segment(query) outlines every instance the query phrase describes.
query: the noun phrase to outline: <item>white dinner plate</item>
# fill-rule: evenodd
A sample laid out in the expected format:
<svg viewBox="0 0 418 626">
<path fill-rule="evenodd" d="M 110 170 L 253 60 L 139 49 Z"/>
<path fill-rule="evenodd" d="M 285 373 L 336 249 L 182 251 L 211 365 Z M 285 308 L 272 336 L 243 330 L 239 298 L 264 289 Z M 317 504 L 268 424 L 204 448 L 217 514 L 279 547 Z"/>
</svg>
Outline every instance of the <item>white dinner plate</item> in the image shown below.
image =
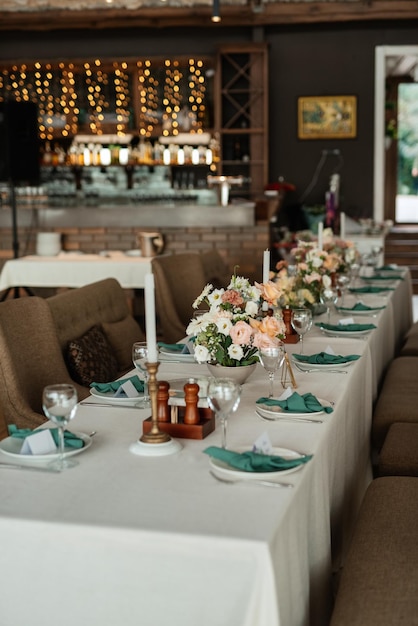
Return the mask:
<svg viewBox="0 0 418 626">
<path fill-rule="evenodd" d="M 199 398 L 206 398 L 207 394 L 207 389 L 210 377 L 194 377 L 190 376 L 192 377 L 176 379 L 168 381 L 170 386 L 170 394 L 175 395 L 175 397 L 184 397 L 184 385 L 191 381 L 196 382 L 199 386 Z"/>
<path fill-rule="evenodd" d="M 270 406 L 257 403 L 256 405 L 256 409 L 259 414 L 266 419 L 272 420 L 285 417 L 294 419 L 303 418 L 309 418 L 318 416 L 323 414 L 324 410 L 317 411 L 313 412 L 300 412 L 302 413 L 295 412 L 285 411 L 279 406 Z M 328 407 L 332 407 L 332 405 L 329 401 L 317 398 L 321 405 Z"/>
<path fill-rule="evenodd" d="M 330 364 L 323 364 L 311 363 L 300 361 L 292 354 L 292 359 L 295 364 L 299 369 L 304 370 L 324 370 L 322 371 L 339 369 L 351 366 L 354 363 L 359 359 L 355 360 Z"/>
<path fill-rule="evenodd" d="M 363 336 L 369 334 L 373 329 L 368 329 L 356 331 L 343 331 L 321 328 L 319 329 L 325 334 L 332 337 L 352 337 Z"/>
<path fill-rule="evenodd" d="M 382 306 L 384 307 L 371 307 L 367 310 L 361 310 L 345 309 L 341 307 L 336 307 L 336 310 L 343 315 L 354 316 L 363 316 L 367 317 L 369 315 L 373 315 L 383 310 L 386 307 Z"/>
<path fill-rule="evenodd" d="M 283 470 L 276 470 L 269 472 L 249 472 L 232 467 L 223 461 L 212 457 L 210 457 L 210 464 L 213 472 L 221 477 L 225 477 L 230 480 L 236 479 L 239 480 L 245 479 L 252 480 L 269 479 L 298 471 L 305 465 L 303 463 L 294 468 Z M 278 447 L 279 448 L 273 448 L 272 454 L 288 459 L 294 459 L 301 458 L 301 454 L 290 449 Z M 248 447 L 244 447 L 238 448 L 234 451 L 241 453 L 249 450 Z"/>
<path fill-rule="evenodd" d="M 8 456 L 19 459 L 19 461 L 51 461 L 59 458 L 59 455 L 58 451 L 45 454 L 32 455 L 20 454 L 24 439 L 10 436 L 0 441 L 0 449 L 2 453 Z M 83 452 L 91 446 L 92 442 L 92 437 L 84 433 L 71 431 L 73 434 L 84 441 L 84 446 L 81 448 L 69 448 L 71 447 L 64 448 L 64 456 L 66 457 L 75 455 Z"/>
<path fill-rule="evenodd" d="M 91 395 L 103 401 L 107 401 L 113 404 L 118 404 L 137 403 L 143 401 L 143 394 L 135 397 L 131 397 L 115 396 L 113 391 L 103 392 L 97 390 L 91 387 L 90 391 Z"/>
<path fill-rule="evenodd" d="M 196 362 L 193 354 L 183 354 L 180 352 L 175 352 L 163 347 L 159 347 L 160 356 L 160 360 L 173 361 L 179 361 L 189 363 L 194 363 Z"/>
<path fill-rule="evenodd" d="M 142 256 L 142 254 L 141 250 L 137 249 L 134 249 L 125 251 L 126 256 L 134 257 L 138 257 Z"/>
</svg>

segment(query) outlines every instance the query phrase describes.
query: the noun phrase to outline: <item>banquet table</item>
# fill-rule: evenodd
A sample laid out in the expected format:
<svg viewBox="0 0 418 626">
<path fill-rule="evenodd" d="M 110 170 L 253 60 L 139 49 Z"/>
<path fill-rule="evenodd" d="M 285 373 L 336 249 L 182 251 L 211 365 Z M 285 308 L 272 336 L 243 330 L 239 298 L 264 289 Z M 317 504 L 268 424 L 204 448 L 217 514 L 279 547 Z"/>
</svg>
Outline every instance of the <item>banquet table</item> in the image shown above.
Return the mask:
<svg viewBox="0 0 418 626">
<path fill-rule="evenodd" d="M 130 256 L 118 251 L 101 254 L 93 254 L 61 253 L 55 256 L 45 256 L 31 255 L 7 261 L 0 274 L 0 291 L 16 287 L 62 287 L 75 288 L 110 277 L 115 277 L 124 289 L 144 288 L 145 275 L 151 272 L 151 259 L 139 256 Z"/>
<path fill-rule="evenodd" d="M 128 450 L 142 432 L 142 420 L 150 415 L 147 409 L 94 405 L 91 397 L 79 405 L 70 429 L 77 432 L 97 431 L 90 448 L 76 457 L 79 465 L 60 474 L 0 469 L 0 548 L 2 556 L 0 622 L 11 626 L 27 623 L 37 626 L 59 622 L 63 626 L 78 624 L 176 626 L 326 626 L 332 606 L 332 574 L 341 567 L 362 497 L 372 477 L 369 440 L 373 405 L 379 380 L 395 352 L 396 345 L 412 321 L 410 279 L 406 272 L 404 281 L 397 281 L 395 289 L 384 296 L 361 296 L 364 303 L 385 307 L 373 317 L 357 317 L 356 322 L 373 322 L 378 327 L 367 335 L 354 338 L 325 336 L 315 324 L 304 340 L 305 353 L 317 352 L 331 346 L 335 353 L 361 355 L 344 373 L 302 372 L 293 368 L 299 394 L 310 392 L 333 403 L 333 413 L 319 415 L 321 423 L 297 421 L 264 421 L 255 414 L 255 401 L 268 393 L 268 377 L 261 365 L 243 386 L 240 406 L 228 422 L 228 447 L 250 446 L 262 433 L 268 433 L 273 445 L 314 455 L 310 462 L 280 479 L 293 485 L 293 489 L 261 487 L 247 482 L 233 485 L 221 484 L 209 473 L 210 461 L 203 449 L 220 443 L 219 427 L 203 440 L 179 439 L 183 448 L 175 455 L 141 458 Z M 162 360 L 157 373 L 160 381 L 208 375 L 205 365 Z M 300 351 L 300 344 L 286 344 L 288 355 Z M 279 374 L 275 384 L 275 396 L 283 393 Z M 347 304 L 354 301 L 354 296 L 347 296 Z M 11 459 L 0 452 L 0 460 Z"/>
</svg>

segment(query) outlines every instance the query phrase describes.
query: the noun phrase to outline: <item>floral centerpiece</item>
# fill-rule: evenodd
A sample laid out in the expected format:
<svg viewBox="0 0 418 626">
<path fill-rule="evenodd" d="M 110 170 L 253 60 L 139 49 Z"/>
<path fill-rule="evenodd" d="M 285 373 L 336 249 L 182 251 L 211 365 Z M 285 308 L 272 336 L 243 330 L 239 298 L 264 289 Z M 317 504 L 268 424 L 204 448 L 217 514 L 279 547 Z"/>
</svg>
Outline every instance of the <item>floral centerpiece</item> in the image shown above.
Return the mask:
<svg viewBox="0 0 418 626">
<path fill-rule="evenodd" d="M 320 302 L 321 291 L 330 287 L 335 277 L 339 274 L 349 272 L 353 264 L 358 262 L 359 254 L 353 242 L 336 238 L 333 234 L 331 229 L 324 229 L 323 234 L 323 249 L 318 248 L 317 241 L 310 238 L 304 240 L 300 239 L 290 252 L 286 260 L 279 261 L 276 266 L 277 272 L 273 272 L 268 283 L 260 285 L 262 296 L 272 307 L 288 308 L 301 307 L 313 307 Z"/>
<path fill-rule="evenodd" d="M 253 285 L 245 278 L 233 275 L 227 288 L 216 289 L 208 283 L 193 304 L 193 309 L 198 309 L 202 303 L 208 304 L 209 310 L 190 321 L 186 331 L 188 335 L 194 337 L 194 355 L 196 360 L 201 363 L 217 364 L 229 367 L 238 367 L 258 363 L 258 349 L 265 346 L 273 346 L 280 345 L 285 336 L 285 327 L 280 313 L 276 316 L 263 315 L 262 306 L 263 302 L 262 291 L 257 285 Z"/>
</svg>

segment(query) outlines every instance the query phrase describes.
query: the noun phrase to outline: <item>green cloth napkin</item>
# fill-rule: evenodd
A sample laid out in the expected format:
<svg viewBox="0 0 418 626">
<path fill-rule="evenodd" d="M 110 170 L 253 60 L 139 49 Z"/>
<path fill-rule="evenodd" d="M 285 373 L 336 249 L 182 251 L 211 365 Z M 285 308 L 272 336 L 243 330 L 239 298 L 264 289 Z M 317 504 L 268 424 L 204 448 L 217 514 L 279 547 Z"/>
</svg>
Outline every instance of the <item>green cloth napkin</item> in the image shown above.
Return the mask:
<svg viewBox="0 0 418 626">
<path fill-rule="evenodd" d="M 404 280 L 403 276 L 397 275 L 384 276 L 380 275 L 372 275 L 374 276 L 366 277 L 362 277 L 362 280 L 367 281 L 377 281 L 381 280 L 383 281 L 387 280 L 391 281 L 396 279 L 397 280 Z"/>
<path fill-rule="evenodd" d="M 105 383 L 100 383 L 94 382 L 90 384 L 90 387 L 95 389 L 100 392 L 106 393 L 107 392 L 116 392 L 122 384 L 123 384 L 128 380 L 130 380 L 134 386 L 136 390 L 140 393 L 144 391 L 144 384 L 136 374 L 134 376 L 116 381 Z"/>
<path fill-rule="evenodd" d="M 355 288 L 349 288 L 350 293 L 364 293 L 362 294 L 369 293 L 374 294 L 389 291 L 393 291 L 394 289 L 395 288 L 385 287 L 381 287 L 369 285 L 367 285 L 367 286 Z"/>
<path fill-rule="evenodd" d="M 297 354 L 293 354 L 293 356 L 296 360 L 301 362 L 310 364 L 333 365 L 341 364 L 357 360 L 360 358 L 360 355 L 349 355 L 345 356 L 339 355 L 335 355 L 324 352 L 309 355 Z"/>
<path fill-rule="evenodd" d="M 163 348 L 167 350 L 168 351 L 178 353 L 189 354 L 189 350 L 186 344 L 182 343 L 169 344 L 167 343 L 162 342 L 158 342 L 158 346 Z"/>
<path fill-rule="evenodd" d="M 325 406 L 325 408 L 312 393 L 306 393 L 301 395 L 296 392 L 294 392 L 289 398 L 282 400 L 271 398 L 262 397 L 257 400 L 255 404 L 263 404 L 267 406 L 279 406 L 283 411 L 291 413 L 309 413 L 323 411 L 330 414 L 333 410 L 332 407 Z"/>
<path fill-rule="evenodd" d="M 312 455 L 304 455 L 294 459 L 286 459 L 282 457 L 274 455 L 268 455 L 250 451 L 240 453 L 213 446 L 211 446 L 202 451 L 210 456 L 220 460 L 232 467 L 247 472 L 272 472 L 290 469 L 306 463 L 314 456 Z"/>
<path fill-rule="evenodd" d="M 358 324 L 354 323 L 350 324 L 337 324 L 337 325 L 322 323 L 324 322 L 320 322 L 315 324 L 317 326 L 323 329 L 334 331 L 350 332 L 354 332 L 366 330 L 371 330 L 376 328 L 375 324 Z"/>
<path fill-rule="evenodd" d="M 69 448 L 79 449 L 84 447 L 84 441 L 69 431 L 65 430 L 64 433 L 64 441 L 65 447 L 71 447 Z M 8 428 L 9 434 L 11 437 L 23 439 L 37 432 L 37 429 L 33 430 L 28 428 L 26 429 L 20 429 L 13 425 L 9 425 Z M 59 446 L 59 433 L 58 428 L 49 429 L 56 445 Z"/>
<path fill-rule="evenodd" d="M 337 307 L 338 310 L 343 311 L 361 311 L 380 310 L 386 308 L 385 306 L 375 307 L 371 307 L 360 302 L 358 302 L 352 307 L 351 308 L 347 307 Z"/>
<path fill-rule="evenodd" d="M 394 267 L 390 265 L 385 265 L 376 268 L 376 271 L 399 271 L 400 268 L 396 266 Z"/>
</svg>

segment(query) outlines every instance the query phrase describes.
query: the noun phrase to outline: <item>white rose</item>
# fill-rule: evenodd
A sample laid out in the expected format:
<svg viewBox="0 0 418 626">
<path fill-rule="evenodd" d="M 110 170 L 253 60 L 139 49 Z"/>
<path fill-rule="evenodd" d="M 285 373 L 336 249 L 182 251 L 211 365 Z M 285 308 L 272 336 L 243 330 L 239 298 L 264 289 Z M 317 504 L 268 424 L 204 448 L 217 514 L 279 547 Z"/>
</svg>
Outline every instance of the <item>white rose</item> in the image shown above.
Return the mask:
<svg viewBox="0 0 418 626">
<path fill-rule="evenodd" d="M 226 336 L 228 335 L 232 326 L 232 323 L 230 319 L 226 317 L 220 317 L 216 322 L 216 324 L 218 331 Z"/>
<path fill-rule="evenodd" d="M 252 301 L 248 301 L 246 304 L 245 309 L 246 314 L 251 317 L 255 316 L 257 314 L 258 310 L 258 305 L 256 302 Z"/>
<path fill-rule="evenodd" d="M 210 354 L 206 346 L 199 345 L 195 345 L 194 350 L 194 356 L 197 362 L 202 363 L 209 361 Z"/>
<path fill-rule="evenodd" d="M 331 286 L 332 282 L 330 276 L 325 274 L 322 278 L 322 282 L 325 288 L 329 288 Z"/>
</svg>

